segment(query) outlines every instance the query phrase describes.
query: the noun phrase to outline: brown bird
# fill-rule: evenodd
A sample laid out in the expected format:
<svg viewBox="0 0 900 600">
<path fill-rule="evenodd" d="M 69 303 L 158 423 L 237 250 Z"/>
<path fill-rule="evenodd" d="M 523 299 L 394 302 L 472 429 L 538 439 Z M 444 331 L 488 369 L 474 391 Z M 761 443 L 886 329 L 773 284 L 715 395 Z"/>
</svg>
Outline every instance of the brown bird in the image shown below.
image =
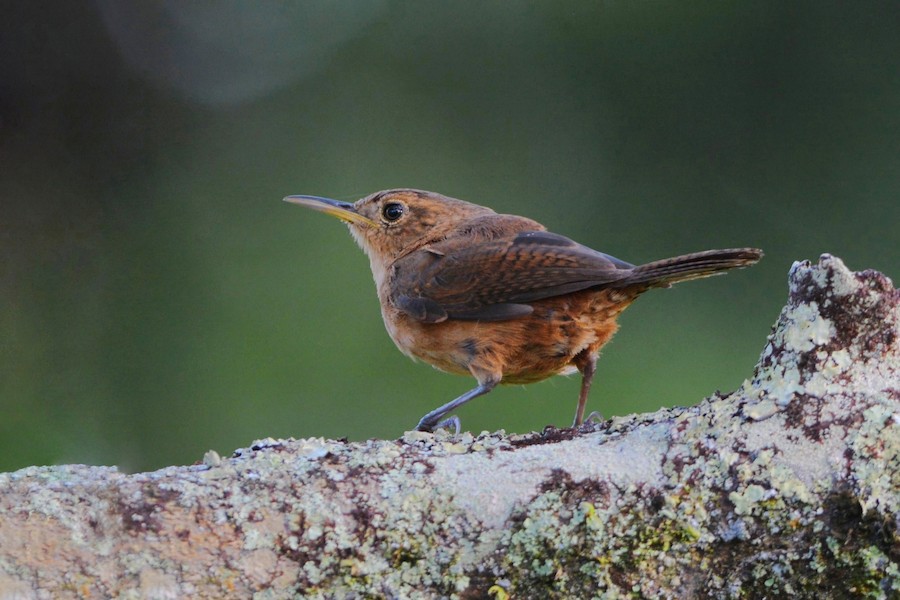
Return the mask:
<svg viewBox="0 0 900 600">
<path fill-rule="evenodd" d="M 446 425 L 460 426 L 457 417 L 443 418 L 465 403 L 492 390 L 498 383 L 524 384 L 579 370 L 583 377 L 573 426 L 581 425 L 600 348 L 617 332 L 617 316 L 639 295 L 648 289 L 718 274 L 726 270 L 756 264 L 763 251 L 751 248 L 712 250 L 670 258 L 636 266 L 577 243 L 528 218 L 496 213 L 488 208 L 435 193 L 410 189 L 395 189 L 374 193 L 352 204 L 314 196 L 289 196 L 283 200 L 329 214 L 347 222 L 353 237 L 369 257 L 386 329 L 397 347 L 408 356 L 422 360 L 443 371 L 474 376 L 478 386 L 423 416 L 416 429 L 427 432 Z"/>
</svg>

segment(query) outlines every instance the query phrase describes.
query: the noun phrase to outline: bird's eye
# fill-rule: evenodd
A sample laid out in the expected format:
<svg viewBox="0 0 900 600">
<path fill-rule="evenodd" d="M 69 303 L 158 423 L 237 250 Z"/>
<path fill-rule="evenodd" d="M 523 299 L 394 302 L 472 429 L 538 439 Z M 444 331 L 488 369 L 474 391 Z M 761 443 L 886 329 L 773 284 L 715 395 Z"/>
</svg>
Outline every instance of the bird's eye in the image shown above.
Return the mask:
<svg viewBox="0 0 900 600">
<path fill-rule="evenodd" d="M 394 222 L 400 219 L 403 215 L 405 211 L 405 208 L 403 204 L 392 202 L 384 205 L 382 209 L 382 215 L 385 220 L 389 222 Z"/>
</svg>

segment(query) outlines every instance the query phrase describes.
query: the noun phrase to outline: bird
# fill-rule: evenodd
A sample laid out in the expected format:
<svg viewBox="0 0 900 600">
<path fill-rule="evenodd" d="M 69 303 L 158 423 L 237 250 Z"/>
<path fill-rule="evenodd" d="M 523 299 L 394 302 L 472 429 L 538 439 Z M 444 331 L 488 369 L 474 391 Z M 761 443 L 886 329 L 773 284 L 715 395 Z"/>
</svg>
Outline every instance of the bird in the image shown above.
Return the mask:
<svg viewBox="0 0 900 600">
<path fill-rule="evenodd" d="M 376 192 L 351 203 L 310 195 L 289 195 L 283 200 L 331 215 L 346 223 L 353 238 L 368 256 L 385 327 L 394 344 L 407 356 L 424 361 L 442 371 L 474 377 L 478 386 L 422 416 L 415 430 L 429 432 L 452 425 L 458 435 L 460 422 L 457 416 L 448 416 L 466 403 L 493 390 L 499 384 L 532 384 L 558 374 L 582 373 L 582 380 L 572 427 L 581 426 L 600 350 L 618 330 L 617 318 L 642 292 L 755 264 L 764 254 L 759 248 L 737 248 L 710 250 L 634 265 L 550 231 L 539 223 L 526 217 L 498 213 L 487 207 L 424 190 L 400 188 Z"/>
</svg>

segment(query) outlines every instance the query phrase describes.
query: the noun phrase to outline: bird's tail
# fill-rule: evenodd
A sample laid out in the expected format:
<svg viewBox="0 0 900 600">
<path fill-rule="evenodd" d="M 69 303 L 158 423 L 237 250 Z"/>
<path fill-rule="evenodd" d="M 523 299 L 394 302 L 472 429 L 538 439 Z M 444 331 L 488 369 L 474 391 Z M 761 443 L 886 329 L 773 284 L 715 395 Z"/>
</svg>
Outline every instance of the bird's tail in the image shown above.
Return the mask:
<svg viewBox="0 0 900 600">
<path fill-rule="evenodd" d="M 763 257 L 763 251 L 753 248 L 736 248 L 704 251 L 656 261 L 635 267 L 631 275 L 612 287 L 628 287 L 642 285 L 648 287 L 667 287 L 675 283 L 717 275 L 731 269 L 753 265 Z"/>
</svg>

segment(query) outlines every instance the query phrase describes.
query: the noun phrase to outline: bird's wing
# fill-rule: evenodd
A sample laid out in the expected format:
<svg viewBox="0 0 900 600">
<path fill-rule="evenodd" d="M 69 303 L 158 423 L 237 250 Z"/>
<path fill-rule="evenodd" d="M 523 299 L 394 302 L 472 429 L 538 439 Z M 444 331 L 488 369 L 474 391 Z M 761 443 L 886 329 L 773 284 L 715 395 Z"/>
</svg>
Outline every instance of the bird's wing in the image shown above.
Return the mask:
<svg viewBox="0 0 900 600">
<path fill-rule="evenodd" d="M 415 319 L 425 322 L 438 322 L 448 319 L 495 321 L 524 316 L 532 312 L 532 302 L 622 280 L 631 273 L 633 265 L 581 245 L 565 237 L 544 231 L 527 231 L 502 239 L 487 239 L 460 246 L 458 242 L 446 241 L 409 255 L 395 263 L 392 300 L 397 307 Z"/>
</svg>

